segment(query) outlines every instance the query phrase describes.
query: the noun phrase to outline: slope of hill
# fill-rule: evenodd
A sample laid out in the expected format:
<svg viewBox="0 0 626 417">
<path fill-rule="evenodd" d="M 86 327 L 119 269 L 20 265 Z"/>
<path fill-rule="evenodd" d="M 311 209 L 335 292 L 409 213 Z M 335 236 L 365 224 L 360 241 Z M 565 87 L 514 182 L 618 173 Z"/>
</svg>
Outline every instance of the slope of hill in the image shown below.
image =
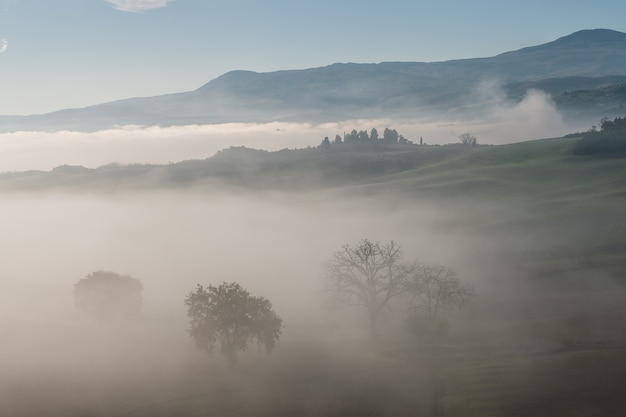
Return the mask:
<svg viewBox="0 0 626 417">
<path fill-rule="evenodd" d="M 624 274 L 626 247 L 626 213 L 624 209 L 626 194 L 626 165 L 623 158 L 607 156 L 573 156 L 571 150 L 577 139 L 548 139 L 507 145 L 470 147 L 459 145 L 437 146 L 344 144 L 327 149 L 315 148 L 270 152 L 244 148 L 229 148 L 205 160 L 192 160 L 166 165 L 108 165 L 96 169 L 62 166 L 48 172 L 35 171 L 0 174 L 0 193 L 53 191 L 106 193 L 194 189 L 204 194 L 288 194 L 290 198 L 311 198 L 315 200 L 350 201 L 372 198 L 391 207 L 418 205 L 435 207 L 438 212 L 449 211 L 446 228 L 462 229 L 474 234 L 487 235 L 511 244 L 500 257 L 510 256 L 517 261 L 528 258 L 540 271 L 549 268 L 578 268 L 581 258 L 612 274 Z M 516 250 L 515 236 L 521 232 L 535 244 Z M 546 262 L 555 262 L 560 266 L 546 267 Z"/>
<path fill-rule="evenodd" d="M 549 92 L 568 86 L 568 91 L 580 90 L 608 82 L 615 76 L 626 76 L 626 34 L 604 29 L 580 31 L 546 44 L 504 53 L 493 57 L 427 63 L 419 62 L 388 62 L 377 64 L 334 64 L 326 67 L 265 73 L 235 71 L 224 74 L 194 91 L 154 97 L 128 99 L 79 109 L 68 109 L 43 115 L 20 117 L 2 116 L 0 130 L 39 129 L 47 130 L 64 129 L 92 130 L 127 124 L 183 125 L 193 123 L 204 123 L 283 120 L 301 120 L 317 122 L 364 117 L 423 115 L 452 112 L 459 116 L 476 116 L 476 98 L 473 92 L 482 81 L 495 79 L 511 85 L 516 92 L 509 98 L 519 101 L 519 90 L 528 82 Z M 587 104 L 570 100 L 564 110 L 585 109 Z M 612 97 L 610 109 L 623 104 L 622 98 Z"/>
<path fill-rule="evenodd" d="M 495 65 L 513 78 L 521 80 L 526 79 L 583 76 L 598 77 L 624 74 L 624 62 L 626 58 L 626 51 L 624 47 L 626 43 L 626 33 L 603 29 L 595 29 L 593 30 L 583 30 L 542 45 L 524 48 L 516 51 L 504 53 L 492 58 Z"/>
<path fill-rule="evenodd" d="M 481 284 L 465 315 L 452 318 L 452 336 L 434 340 L 406 339 L 394 332 L 374 348 L 361 350 L 361 339 L 340 339 L 349 333 L 296 320 L 272 360 L 246 362 L 242 372 L 226 374 L 226 369 L 189 354 L 190 364 L 176 374 L 166 359 L 166 370 L 140 372 L 140 379 L 111 374 L 86 388 L 85 403 L 110 404 L 111 415 L 200 415 L 210 408 L 237 415 L 363 414 L 372 410 L 391 410 L 387 415 L 414 415 L 420 405 L 429 404 L 433 381 L 440 381 L 443 415 L 486 416 L 619 415 L 625 404 L 620 391 L 625 369 L 626 163 L 616 156 L 572 156 L 575 139 L 555 138 L 501 146 L 334 144 L 330 147 L 272 152 L 231 147 L 206 160 L 191 160 L 167 165 L 108 165 L 97 169 L 63 165 L 49 172 L 21 172 L 0 175 L 0 191 L 8 203 L 15 197 L 11 192 L 31 191 L 43 198 L 26 198 L 27 210 L 21 223 L 10 213 L 6 224 L 15 223 L 16 237 L 31 220 L 26 216 L 45 211 L 45 225 L 66 216 L 65 224 L 77 227 L 103 221 L 107 233 L 94 233 L 91 227 L 66 235 L 63 225 L 29 232 L 4 246 L 22 246 L 29 256 L 48 267 L 46 260 L 65 249 L 64 240 L 75 240 L 86 252 L 119 246 L 124 255 L 152 265 L 157 257 L 167 258 L 177 275 L 165 271 L 163 283 L 186 274 L 171 253 L 193 246 L 212 271 L 216 269 L 214 249 L 204 235 L 200 241 L 192 239 L 192 228 L 209 234 L 219 243 L 240 223 L 249 246 L 235 241 L 236 260 L 271 276 L 282 267 L 263 257 L 244 257 L 266 244 L 282 264 L 287 256 L 274 245 L 281 235 L 280 228 L 295 228 L 286 244 L 303 250 L 302 242 L 316 239 L 337 224 L 331 213 L 340 212 L 348 230 L 369 233 L 382 216 L 401 216 L 403 226 L 426 248 L 432 243 L 445 259 L 473 259 L 458 276 Z M 31 409 L 60 409 L 82 379 L 60 378 L 77 357 L 93 362 L 93 349 L 82 357 L 69 350 L 68 362 L 27 375 L 31 382 L 7 382 L 5 389 Z M 123 327 L 119 338 L 138 350 L 113 350 L 131 361 L 145 356 L 145 347 L 185 336 L 179 316 L 155 315 L 154 307 L 138 327 Z M 61 335 L 59 339 L 85 341 L 85 327 L 61 326 L 46 316 L 44 326 Z M 235 205 L 247 205 L 246 210 L 211 211 L 206 209 L 231 193 L 245 194 Z M 156 244 L 134 249 L 125 239 L 144 232 Z M 295 201 L 297 211 L 306 206 L 307 216 L 288 220 L 295 212 L 282 209 Z M 329 222 L 330 227 L 313 230 L 300 219 Z M 288 281 L 309 288 L 302 278 L 288 270 Z M 144 323 L 167 331 L 144 334 Z M 320 330 L 333 341 L 328 345 L 316 339 Z M 98 344 L 103 352 L 112 349 L 96 337 L 90 347 Z M 436 375 L 422 364 L 442 363 Z M 182 224 L 175 219 L 182 214 L 198 218 Z M 180 351 L 168 347 L 158 361 Z M 64 250 L 73 263 L 81 252 Z M 245 221 L 242 215 L 259 210 L 260 214 Z M 250 227 L 254 221 L 267 222 L 260 230 Z M 81 204 L 99 193 L 97 203 Z M 279 203 L 263 207 L 261 199 Z M 87 218 L 75 224 L 77 212 Z M 169 202 L 187 207 L 179 212 Z M 62 211 L 72 205 L 70 219 Z M 357 229 L 350 222 L 361 215 Z M 263 258 L 267 265 L 248 261 Z"/>
<path fill-rule="evenodd" d="M 626 194 L 626 166 L 623 159 L 609 156 L 575 156 L 570 152 L 576 140 L 559 138 L 524 142 L 509 145 L 479 146 L 448 145 L 444 146 L 392 145 L 377 143 L 349 143 L 333 144 L 329 149 L 313 148 L 270 152 L 242 147 L 230 147 L 207 159 L 183 161 L 166 165 L 107 165 L 96 169 L 68 166 L 60 166 L 49 172 L 33 171 L 0 174 L 0 189 L 6 192 L 13 190 L 38 190 L 50 188 L 123 190 L 130 188 L 152 188 L 205 187 L 209 190 L 240 189 L 249 192 L 272 190 L 307 192 L 318 190 L 339 190 L 343 192 L 387 195 L 400 194 L 409 197 L 420 195 L 452 200 L 465 197 L 495 199 L 512 199 L 526 206 L 570 202 L 569 211 L 577 202 L 620 201 Z"/>
</svg>

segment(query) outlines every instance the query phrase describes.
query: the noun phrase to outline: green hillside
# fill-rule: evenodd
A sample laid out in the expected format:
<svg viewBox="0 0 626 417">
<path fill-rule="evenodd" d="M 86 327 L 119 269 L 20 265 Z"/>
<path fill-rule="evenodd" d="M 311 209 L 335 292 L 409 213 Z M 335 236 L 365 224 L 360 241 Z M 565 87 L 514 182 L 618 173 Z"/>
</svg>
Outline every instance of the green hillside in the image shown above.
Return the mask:
<svg viewBox="0 0 626 417">
<path fill-rule="evenodd" d="M 379 143 L 339 143 L 328 147 L 270 152 L 240 147 L 226 149 L 207 159 L 186 161 L 165 165 L 108 165 L 96 169 L 62 166 L 48 172 L 37 171 L 1 174 L 0 189 L 5 192 L 29 190 L 104 191 L 182 189 L 192 188 L 208 192 L 224 192 L 258 193 L 267 191 L 329 195 L 333 198 L 368 197 L 401 205 L 413 202 L 428 202 L 445 207 L 457 207 L 457 222 L 478 231 L 495 230 L 503 234 L 505 230 L 523 227 L 528 230 L 552 230 L 555 239 L 562 235 L 563 245 L 582 248 L 614 246 L 626 245 L 626 240 L 617 231 L 626 228 L 626 165 L 624 157 L 612 155 L 578 156 L 571 154 L 576 138 L 557 138 L 494 146 L 470 146 L 454 145 L 440 146 L 390 145 Z"/>
<path fill-rule="evenodd" d="M 434 157 L 422 166 L 393 175 L 383 176 L 376 180 L 393 185 L 397 190 L 406 192 L 417 191 L 441 196 L 478 195 L 489 197 L 508 197 L 526 200 L 530 198 L 542 201 L 565 199 L 575 200 L 612 195 L 626 192 L 626 181 L 619 181 L 626 176 L 626 166 L 623 159 L 606 157 L 585 158 L 571 156 L 572 139 L 548 139 L 513 144 L 509 145 L 462 148 L 448 154 L 442 159 L 436 158 L 435 154 L 444 153 L 437 149 L 426 150 Z"/>
<path fill-rule="evenodd" d="M 110 189 L 207 186 L 233 187 L 255 191 L 261 190 L 306 191 L 347 188 L 349 193 L 399 193 L 407 197 L 422 195 L 444 198 L 474 197 L 487 198 L 506 198 L 530 204 L 573 203 L 591 203 L 599 199 L 618 202 L 626 193 L 626 165 L 623 158 L 609 155 L 589 156 L 573 156 L 571 150 L 576 138 L 559 138 L 524 142 L 507 145 L 469 147 L 460 145 L 432 146 L 370 144 L 333 144 L 330 149 L 313 148 L 270 152 L 241 147 L 232 147 L 206 159 L 184 161 L 167 165 L 109 165 L 94 169 L 70 166 L 60 166 L 49 172 L 35 171 L 0 174 L 0 190 L 11 190 L 55 188 L 78 189 L 106 188 Z"/>
<path fill-rule="evenodd" d="M 476 298 L 450 320 L 450 332 L 436 340 L 413 338 L 402 328 L 388 327 L 388 337 L 372 345 L 315 322 L 290 322 L 292 332 L 272 356 L 257 362 L 244 358 L 241 371 L 229 374 L 218 362 L 190 356 L 188 367 L 175 373 L 148 372 L 149 380 L 92 378 L 80 386 L 86 393 L 95 392 L 101 415 L 151 416 L 156 415 L 206 415 L 208 409 L 220 415 L 245 416 L 335 415 L 480 417 L 485 416 L 622 416 L 626 408 L 622 393 L 626 372 L 626 161 L 624 155 L 572 155 L 577 138 L 558 138 L 495 146 L 427 146 L 372 143 L 333 144 L 329 147 L 269 152 L 239 147 L 226 149 L 209 158 L 162 165 L 109 165 L 94 169 L 64 165 L 52 170 L 0 174 L 0 194 L 8 200 L 17 193 L 68 196 L 97 193 L 106 201 L 117 201 L 115 221 L 133 217 L 123 202 L 126 192 L 152 203 L 151 193 L 172 192 L 176 199 L 201 195 L 209 200 L 228 194 L 267 196 L 276 215 L 264 231 L 297 226 L 292 236 L 294 246 L 318 238 L 317 233 L 294 221 L 280 222 L 294 213 L 281 210 L 297 199 L 291 210 L 306 210 L 308 215 L 297 219 L 322 219 L 331 211 L 341 211 L 341 221 L 348 222 L 355 213 L 360 229 L 368 222 L 380 222 L 384 215 L 402 216 L 402 223 L 421 245 L 433 244 L 447 262 L 456 262 L 460 277 L 476 284 Z M 34 387 L 45 386 L 44 394 L 24 395 L 29 390 L 11 382 L 3 388 L 13 402 L 52 411 L 46 415 L 68 415 L 63 402 L 79 385 L 70 377 L 60 382 L 54 373 L 45 378 L 33 378 Z M 211 217 L 203 204 L 186 213 L 196 213 L 209 223 L 237 223 L 243 214 L 259 209 L 258 199 L 235 200 L 251 206 L 225 219 Z M 176 330 L 161 337 L 171 339 L 186 336 L 176 320 Z M 111 233 L 111 239 L 126 238 L 136 232 L 131 226 L 127 234 Z M 92 398 L 86 396 L 77 403 L 90 410 Z M 178 251 L 183 243 L 173 239 L 171 245 Z M 77 406 L 74 416 L 90 414 Z M 27 234 L 24 243 L 30 249 L 34 244 Z M 227 233 L 216 227 L 218 240 Z M 53 210 L 49 219 L 56 219 L 61 212 Z M 92 221 L 100 220 L 97 208 Z M 169 200 L 154 199 L 155 205 Z M 248 262 L 243 251 L 240 262 Z M 87 239 L 108 239 L 99 235 Z"/>
</svg>

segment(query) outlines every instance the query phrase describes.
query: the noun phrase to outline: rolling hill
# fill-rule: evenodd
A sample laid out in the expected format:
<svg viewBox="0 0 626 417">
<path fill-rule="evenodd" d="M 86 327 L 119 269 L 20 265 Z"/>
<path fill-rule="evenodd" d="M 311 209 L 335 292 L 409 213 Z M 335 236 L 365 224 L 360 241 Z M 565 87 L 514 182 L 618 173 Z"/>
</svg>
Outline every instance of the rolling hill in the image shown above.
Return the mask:
<svg viewBox="0 0 626 417">
<path fill-rule="evenodd" d="M 575 156 L 570 153 L 577 138 L 558 138 L 491 146 L 470 146 L 456 145 L 434 146 L 346 143 L 332 145 L 331 149 L 313 148 L 270 152 L 241 147 L 233 147 L 219 152 L 211 158 L 160 165 L 108 165 L 93 169 L 76 166 L 60 166 L 51 171 L 33 171 L 0 174 L 0 193 L 53 190 L 104 192 L 116 192 L 169 189 L 173 190 L 198 189 L 210 193 L 230 192 L 255 193 L 273 192 L 333 196 L 339 199 L 352 197 L 359 198 L 375 196 L 380 201 L 432 201 L 447 207 L 468 206 L 458 218 L 458 222 L 482 230 L 492 230 L 501 233 L 521 227 L 543 233 L 552 229 L 556 241 L 569 247 L 572 242 L 581 247 L 615 245 L 616 250 L 626 250 L 626 241 L 610 231 L 626 228 L 626 216 L 623 206 L 626 195 L 626 166 L 622 157 L 609 155 L 591 156 Z M 490 208 L 483 212 L 475 207 L 484 207 L 487 202 Z M 573 236 L 584 236 L 584 241 L 576 240 Z M 607 244 L 607 232 L 613 236 Z"/>
<path fill-rule="evenodd" d="M 624 227 L 626 220 L 623 207 L 626 190 L 626 165 L 623 158 L 609 155 L 575 156 L 571 151 L 576 138 L 561 138 L 523 142 L 507 145 L 470 147 L 461 145 L 432 146 L 349 143 L 333 144 L 330 149 L 312 148 L 271 152 L 240 147 L 226 149 L 207 159 L 183 161 L 166 165 L 108 165 L 93 169 L 76 166 L 60 166 L 51 171 L 32 171 L 0 174 L 0 191 L 6 193 L 29 190 L 36 191 L 50 190 L 122 192 L 126 190 L 197 189 L 213 192 L 223 191 L 250 193 L 270 192 L 319 193 L 358 197 L 375 195 L 383 201 L 412 200 L 420 199 L 444 202 L 451 206 L 490 201 L 516 209 L 491 218 L 482 216 L 476 227 L 505 228 L 527 222 L 559 230 L 567 223 L 569 232 L 579 226 L 586 231 L 591 220 L 599 234 L 598 242 L 602 241 L 603 234 L 614 226 Z"/>
<path fill-rule="evenodd" d="M 258 362 L 246 362 L 241 373 L 230 373 L 200 356 L 189 355 L 189 365 L 174 375 L 169 361 L 164 374 L 151 368 L 139 378 L 119 377 L 76 379 L 65 363 L 76 363 L 75 350 L 70 349 L 71 359 L 58 365 L 59 373 L 37 373 L 25 383 L 7 382 L 5 389 L 12 401 L 28 409 L 60 411 L 53 415 L 67 415 L 66 398 L 72 398 L 73 410 L 101 410 L 104 397 L 110 415 L 205 415 L 208 408 L 232 415 L 290 415 L 313 414 L 363 415 L 379 409 L 381 415 L 429 415 L 427 405 L 440 401 L 445 416 L 486 416 L 619 415 L 625 406 L 621 391 L 626 361 L 624 287 L 626 272 L 626 166 L 623 155 L 573 156 L 574 138 L 557 138 L 494 146 L 434 146 L 346 143 L 317 148 L 269 152 L 240 147 L 226 149 L 209 158 L 162 165 L 109 165 L 94 169 L 64 165 L 51 170 L 0 174 L 0 192 L 7 202 L 27 194 L 25 216 L 43 213 L 46 222 L 57 222 L 66 207 L 77 206 L 70 213 L 88 216 L 81 224 L 116 224 L 110 235 L 94 233 L 90 227 L 65 236 L 65 229 L 44 227 L 6 245 L 23 245 L 31 255 L 39 248 L 49 255 L 62 251 L 52 245 L 75 238 L 90 252 L 99 247 L 90 242 L 111 239 L 112 245 L 131 247 L 125 240 L 143 230 L 162 235 L 168 245 L 149 247 L 139 262 L 152 262 L 159 256 L 169 259 L 171 247 L 180 250 L 192 234 L 185 227 L 172 239 L 165 222 L 178 229 L 176 214 L 198 216 L 207 228 L 221 242 L 224 238 L 215 224 L 236 225 L 244 213 L 261 212 L 255 219 L 267 221 L 267 211 L 257 204 L 268 198 L 277 214 L 262 230 L 271 232 L 295 226 L 282 209 L 291 204 L 311 211 L 311 217 L 328 222 L 329 209 L 342 212 L 344 221 L 361 214 L 360 225 L 373 221 L 371 205 L 384 216 L 406 216 L 404 222 L 427 245 L 436 233 L 455 245 L 439 247 L 452 258 L 473 258 L 461 276 L 474 276 L 481 287 L 463 316 L 454 318 L 451 336 L 432 343 L 396 336 L 369 347 L 359 339 L 345 341 L 337 330 L 308 324 L 285 337 L 275 355 Z M 129 362 L 146 357 L 146 345 L 160 362 L 159 347 L 171 358 L 168 342 L 185 336 L 182 324 L 164 313 L 123 329 L 116 339 L 137 347 L 138 351 L 118 350 Z M 54 330 L 53 340 L 93 340 L 109 358 L 111 347 L 97 338 L 106 327 L 83 328 L 59 324 L 45 316 L 45 328 Z M 213 217 L 207 207 L 232 194 L 243 194 L 246 210 Z M 298 246 L 324 230 L 305 233 L 299 224 L 287 244 Z M 7 219 L 20 233 L 31 220 L 26 216 L 20 223 L 12 213 Z M 236 245 L 238 262 L 245 262 L 241 247 L 259 250 L 254 238 L 251 246 Z M 153 218 L 136 229 L 132 216 Z M 172 211 L 169 200 L 194 210 Z M 439 398 L 430 395 L 435 381 L 441 381 Z M 77 363 L 93 363 L 93 349 Z M 86 393 L 97 392 L 75 399 L 79 382 Z M 317 340 L 320 328 L 333 344 Z M 206 260 L 210 245 L 196 248 Z M 144 201 L 139 207 L 127 201 L 130 196 Z M 281 267 L 267 263 L 272 277 Z M 268 244 L 283 263 L 285 254 Z M 242 222 L 249 239 L 251 221 Z M 123 250 L 131 258 L 143 251 Z M 288 278 L 301 286 L 297 273 Z M 150 212 L 160 204 L 162 216 Z M 67 251 L 73 261 L 81 252 Z M 49 204 L 49 197 L 68 204 Z M 83 204 L 97 194 L 97 203 Z M 67 224 L 77 227 L 73 216 Z M 423 365 L 441 363 L 432 369 Z"/>
</svg>

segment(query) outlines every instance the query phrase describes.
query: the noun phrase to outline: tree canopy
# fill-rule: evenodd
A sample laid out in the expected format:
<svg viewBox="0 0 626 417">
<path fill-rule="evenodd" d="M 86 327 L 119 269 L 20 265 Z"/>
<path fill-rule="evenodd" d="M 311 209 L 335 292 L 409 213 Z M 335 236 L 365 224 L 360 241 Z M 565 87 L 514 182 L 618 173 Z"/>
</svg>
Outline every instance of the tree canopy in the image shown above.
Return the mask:
<svg viewBox="0 0 626 417">
<path fill-rule="evenodd" d="M 413 304 L 415 308 L 424 312 L 429 318 L 433 320 L 437 318 L 441 312 L 455 308 L 463 308 L 468 297 L 473 295 L 474 291 L 472 287 L 468 285 L 464 285 L 458 277 L 456 271 L 448 267 L 441 265 L 435 265 L 419 264 L 414 268 L 413 272 L 409 277 L 406 283 L 407 292 L 413 297 Z"/>
<path fill-rule="evenodd" d="M 383 311 L 392 307 L 392 301 L 397 298 L 407 307 L 408 317 L 407 322 L 410 332 L 423 333 L 420 329 L 413 331 L 415 327 L 431 329 L 439 322 L 445 322 L 439 318 L 443 312 L 463 308 L 468 298 L 475 294 L 472 287 L 462 283 L 453 269 L 442 265 L 430 265 L 415 261 L 408 263 L 404 261 L 402 248 L 393 241 L 386 244 L 363 239 L 355 245 L 344 245 L 341 250 L 333 252 L 331 258 L 325 265 L 326 290 L 336 304 L 347 306 L 357 306 L 368 313 L 370 337 L 376 338 L 378 321 Z"/>
<path fill-rule="evenodd" d="M 459 136 L 459 139 L 461 143 L 461 144 L 469 146 L 474 146 L 478 144 L 477 138 L 476 136 L 469 133 L 464 133 Z"/>
<path fill-rule="evenodd" d="M 92 273 L 77 282 L 74 287 L 75 308 L 97 319 L 102 320 L 120 317 L 126 318 L 138 314 L 142 306 L 142 300 L 141 293 L 143 289 L 142 283 L 129 275 L 121 275 L 114 272 L 101 270 Z"/>
<path fill-rule="evenodd" d="M 353 129 L 348 133 L 344 133 L 343 141 L 340 135 L 336 135 L 333 144 L 349 143 L 370 144 L 387 144 L 396 145 L 394 144 L 410 145 L 414 143 L 400 134 L 395 129 L 385 128 L 381 137 L 378 131 L 376 128 L 372 128 L 369 134 L 366 130 L 359 130 Z M 326 137 L 319 146 L 327 149 L 326 144 Z"/>
<path fill-rule="evenodd" d="M 454 309 L 462 309 L 469 298 L 475 294 L 473 287 L 462 283 L 454 269 L 441 265 L 430 265 L 422 263 L 416 265 L 412 272 L 408 277 L 405 283 L 406 294 L 409 298 L 409 313 L 406 323 L 409 331 L 421 336 L 427 335 L 431 336 L 440 334 L 447 326 L 447 321 L 441 319 L 441 314 Z"/>
<path fill-rule="evenodd" d="M 402 252 L 401 247 L 392 241 L 386 244 L 363 239 L 355 245 L 344 245 L 341 250 L 335 251 L 325 266 L 326 272 L 327 290 L 334 298 L 337 303 L 345 305 L 356 305 L 363 308 L 368 312 L 371 338 L 375 338 L 377 333 L 377 323 L 381 313 L 389 304 L 392 299 L 403 293 L 405 280 L 411 268 L 402 263 Z"/>
<path fill-rule="evenodd" d="M 237 352 L 246 350 L 251 341 L 263 346 L 268 353 L 273 349 L 281 333 L 282 321 L 275 313 L 269 300 L 262 297 L 253 296 L 237 283 L 228 283 L 224 282 L 218 286 L 209 285 L 205 287 L 198 285 L 196 291 L 189 293 L 185 300 L 190 324 L 189 332 L 194 341 L 197 348 L 212 353 L 218 344 L 221 353 L 226 356 L 232 367 L 237 361 Z"/>
<path fill-rule="evenodd" d="M 600 129 L 598 130 L 595 126 L 590 130 L 582 134 L 582 138 L 575 145 L 572 152 L 577 155 L 581 155 L 603 153 L 609 153 L 626 152 L 626 118 L 616 118 L 612 120 L 605 118 L 600 121 Z"/>
</svg>

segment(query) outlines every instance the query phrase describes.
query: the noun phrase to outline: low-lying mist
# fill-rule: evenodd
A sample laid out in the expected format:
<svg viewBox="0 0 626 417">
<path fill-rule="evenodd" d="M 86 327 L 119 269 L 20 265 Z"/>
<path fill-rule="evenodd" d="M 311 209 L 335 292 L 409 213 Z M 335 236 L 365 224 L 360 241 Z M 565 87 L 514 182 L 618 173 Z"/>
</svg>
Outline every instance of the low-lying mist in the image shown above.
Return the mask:
<svg viewBox="0 0 626 417">
<path fill-rule="evenodd" d="M 94 168 L 111 163 L 129 164 L 134 163 L 164 164 L 190 159 L 202 159 L 231 146 L 242 146 L 273 151 L 287 148 L 292 149 L 318 146 L 326 135 L 331 139 L 346 132 L 377 129 L 381 136 L 385 127 L 391 128 L 416 143 L 437 144 L 459 143 L 459 135 L 468 132 L 478 137 L 479 144 L 500 144 L 558 136 L 588 128 L 584 121 L 581 126 L 567 126 L 549 96 L 539 91 L 530 91 L 520 103 L 508 102 L 498 85 L 484 83 L 471 95 L 478 114 L 470 118 L 436 114 L 420 114 L 418 110 L 411 118 L 384 118 L 372 120 L 360 119 L 318 124 L 287 122 L 257 123 L 235 123 L 162 127 L 156 126 L 127 126 L 95 132 L 60 131 L 54 132 L 35 132 L 25 131 L 0 134 L 0 171 L 48 170 L 61 165 L 78 165 Z"/>
<path fill-rule="evenodd" d="M 102 269 L 128 273 L 144 282 L 145 312 L 166 307 L 180 311 L 183 296 L 199 282 L 237 281 L 253 292 L 263 293 L 280 307 L 306 312 L 318 303 L 311 296 L 318 292 L 320 267 L 332 251 L 365 237 L 382 241 L 395 240 L 404 247 L 408 258 L 427 256 L 434 262 L 451 263 L 452 248 L 463 244 L 460 236 L 439 235 L 433 228 L 443 221 L 442 214 L 428 205 L 395 207 L 377 203 L 373 198 L 347 201 L 330 194 L 324 198 L 283 194 L 248 196 L 219 193 L 204 194 L 200 191 L 95 194 L 44 193 L 40 194 L 13 194 L 6 197 L 0 210 L 3 231 L 10 239 L 3 240 L 0 248 L 6 260 L 1 267 L 5 292 L 18 292 L 26 298 L 7 297 L 0 308 L 39 314 L 42 308 L 55 306 L 54 311 L 73 315 L 72 286 L 80 278 L 90 272 Z M 36 302 L 37 309 L 24 309 L 24 302 Z M 453 262 L 458 262 L 464 251 L 456 251 Z"/>
<path fill-rule="evenodd" d="M 0 415 L 80 415 L 88 410 L 101 410 L 104 414 L 127 411 L 139 404 L 158 402 L 162 396 L 175 398 L 191 395 L 205 385 L 194 386 L 194 377 L 215 385 L 229 380 L 221 367 L 206 369 L 208 363 L 221 363 L 218 352 L 212 360 L 195 350 L 189 337 L 184 298 L 196 285 L 236 281 L 252 293 L 267 297 L 284 321 L 283 336 L 271 358 L 274 364 L 283 357 L 293 366 L 306 366 L 295 358 L 310 361 L 326 353 L 328 343 L 341 344 L 342 340 L 362 333 L 358 313 L 342 320 L 342 312 L 328 313 L 322 292 L 321 267 L 333 251 L 366 237 L 384 242 L 394 240 L 403 246 L 407 259 L 424 259 L 456 267 L 468 281 L 477 276 L 463 264 L 468 262 L 463 236 L 438 234 L 434 228 L 445 218 L 427 205 L 394 208 L 371 199 L 345 201 L 333 196 L 262 195 L 255 197 L 188 191 L 94 195 L 90 194 L 13 194 L 5 198 L 0 209 L 0 220 L 6 239 L 2 240 L 0 311 L 0 370 Z M 131 322 L 94 322 L 74 308 L 73 285 L 89 273 L 103 269 L 129 274 L 144 283 L 142 316 Z M 197 376 L 197 368 L 208 374 Z M 351 356 L 360 354 L 352 347 Z"/>
<path fill-rule="evenodd" d="M 0 243 L 0 416 L 167 415 L 204 415 L 208 414 L 273 415 L 362 415 L 374 409 L 377 415 L 429 415 L 430 359 L 403 326 L 402 305 L 381 318 L 381 340 L 373 344 L 367 339 L 367 321 L 360 310 L 331 308 L 324 291 L 323 266 L 335 250 L 364 238 L 382 242 L 394 241 L 402 247 L 405 260 L 448 266 L 477 291 L 463 312 L 449 316 L 455 341 L 484 346 L 545 348 L 581 338 L 577 324 L 570 335 L 560 319 L 583 318 L 584 337 L 610 338 L 616 330 L 614 311 L 622 312 L 624 287 L 610 272 L 561 265 L 562 259 L 534 259 L 537 252 L 575 241 L 595 226 L 580 223 L 575 231 L 540 222 L 531 227 L 509 221 L 524 209 L 499 201 L 465 198 L 380 195 L 342 189 L 288 193 L 198 188 L 135 190 L 11 192 L 1 195 L 0 228 L 5 238 Z M 109 163 L 164 163 L 207 157 L 224 148 L 241 145 L 268 150 L 317 146 L 325 136 L 342 135 L 344 131 L 391 127 L 409 139 L 430 144 L 457 143 L 459 134 L 470 131 L 482 143 L 503 143 L 568 133 L 548 96 L 531 92 L 521 103 L 508 105 L 499 101 L 487 120 L 469 122 L 438 119 L 402 120 L 357 120 L 316 125 L 296 123 L 240 124 L 173 127 L 129 127 L 97 132 L 21 132 L 0 135 L 0 166 L 3 171 L 52 168 L 64 164 L 94 167 Z M 275 351 L 268 357 L 253 348 L 242 356 L 240 369 L 230 371 L 217 351 L 210 357 L 196 350 L 190 338 L 184 298 L 199 284 L 218 284 L 235 281 L 253 294 L 268 298 L 285 324 Z M 144 283 L 142 314 L 130 321 L 96 322 L 74 308 L 73 286 L 88 274 L 102 269 L 130 275 Z M 598 327 L 596 309 L 609 314 Z"/>
<path fill-rule="evenodd" d="M 335 193 L 237 195 L 197 190 L 97 194 L 75 193 L 10 194 L 4 197 L 0 212 L 0 224 L 5 237 L 1 242 L 0 345 L 0 415 L 205 415 L 192 407 L 218 397 L 222 407 L 241 407 L 242 400 L 256 406 L 277 400 L 281 389 L 304 396 L 300 405 L 322 413 L 326 404 L 347 396 L 343 407 L 393 405 L 395 396 L 416 399 L 405 392 L 410 386 L 402 382 L 390 383 L 407 370 L 394 359 L 374 360 L 365 334 L 363 317 L 356 311 L 328 309 L 323 292 L 322 267 L 333 251 L 364 238 L 401 244 L 406 259 L 448 265 L 477 290 L 478 296 L 468 307 L 469 314 L 455 325 L 459 334 L 475 333 L 486 340 L 491 328 L 505 328 L 508 316 L 518 320 L 531 310 L 538 316 L 548 311 L 560 313 L 573 302 L 560 292 L 559 305 L 548 306 L 555 299 L 535 293 L 536 288 L 517 279 L 525 275 L 510 262 L 511 254 L 532 246 L 534 237 L 520 229 L 514 238 L 481 233 L 475 225 L 463 225 L 473 211 L 435 201 L 377 201 L 376 197 L 347 198 Z M 283 334 L 275 352 L 266 357 L 252 349 L 238 373 L 227 370 L 217 351 L 212 357 L 196 351 L 186 331 L 188 326 L 183 299 L 198 284 L 220 283 L 236 281 L 253 294 L 268 298 L 284 322 Z M 73 285 L 80 279 L 99 269 L 129 274 L 144 283 L 142 314 L 131 322 L 94 322 L 74 308 Z M 391 347 L 410 337 L 396 324 L 381 332 Z M 368 377 L 358 377 L 363 370 L 354 368 L 362 356 L 368 358 Z M 602 294 L 619 287 L 600 276 L 595 285 L 604 286 Z M 323 382 L 328 378 L 338 392 L 330 392 Z M 473 210 L 490 209 L 476 200 Z M 376 389 L 380 398 L 363 394 Z M 500 261 L 504 251 L 508 262 Z"/>
</svg>

